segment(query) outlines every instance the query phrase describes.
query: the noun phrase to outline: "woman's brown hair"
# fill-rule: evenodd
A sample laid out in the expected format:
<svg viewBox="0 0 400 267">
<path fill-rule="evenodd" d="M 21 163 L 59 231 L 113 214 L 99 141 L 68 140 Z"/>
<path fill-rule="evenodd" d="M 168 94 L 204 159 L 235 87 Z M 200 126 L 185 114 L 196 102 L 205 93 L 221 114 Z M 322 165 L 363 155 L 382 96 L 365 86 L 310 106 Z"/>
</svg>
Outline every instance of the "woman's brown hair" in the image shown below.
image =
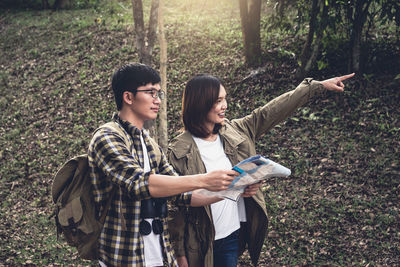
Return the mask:
<svg viewBox="0 0 400 267">
<path fill-rule="evenodd" d="M 208 113 L 218 99 L 221 83 L 219 79 L 213 76 L 205 74 L 201 74 L 194 77 L 187 83 L 183 94 L 182 103 L 182 118 L 185 130 L 189 131 L 193 135 L 197 137 L 204 138 L 213 133 L 217 133 L 221 126 L 221 124 L 216 124 L 212 132 L 211 132 L 206 128 L 205 123 Z"/>
</svg>

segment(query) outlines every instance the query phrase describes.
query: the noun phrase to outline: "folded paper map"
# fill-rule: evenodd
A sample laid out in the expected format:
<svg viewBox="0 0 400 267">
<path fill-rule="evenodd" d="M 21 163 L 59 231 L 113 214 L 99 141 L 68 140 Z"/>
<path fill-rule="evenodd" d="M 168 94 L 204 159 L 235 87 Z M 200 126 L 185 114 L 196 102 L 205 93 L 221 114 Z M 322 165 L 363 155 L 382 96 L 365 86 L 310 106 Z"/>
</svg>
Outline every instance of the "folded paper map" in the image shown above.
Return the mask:
<svg viewBox="0 0 400 267">
<path fill-rule="evenodd" d="M 242 161 L 233 167 L 233 169 L 241 174 L 234 179 L 234 180 L 227 190 L 215 192 L 210 191 L 205 189 L 197 190 L 197 193 L 209 196 L 214 196 L 229 199 L 235 201 L 237 201 L 242 193 L 247 186 L 267 179 L 273 177 L 286 177 L 291 174 L 291 170 L 271 160 L 259 155 L 257 155 Z"/>
</svg>

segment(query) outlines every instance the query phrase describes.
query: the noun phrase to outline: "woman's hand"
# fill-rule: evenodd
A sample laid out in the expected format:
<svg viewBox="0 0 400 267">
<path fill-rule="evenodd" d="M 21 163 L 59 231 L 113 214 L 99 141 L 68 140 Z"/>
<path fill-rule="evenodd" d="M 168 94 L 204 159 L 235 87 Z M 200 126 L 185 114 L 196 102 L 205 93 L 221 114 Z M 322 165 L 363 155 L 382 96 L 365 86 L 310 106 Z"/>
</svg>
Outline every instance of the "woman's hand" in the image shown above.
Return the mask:
<svg viewBox="0 0 400 267">
<path fill-rule="evenodd" d="M 322 81 L 321 82 L 322 85 L 328 90 L 332 91 L 343 92 L 344 90 L 344 86 L 343 81 L 354 76 L 356 74 L 354 73 L 346 75 L 343 76 L 337 77 L 336 77 Z"/>
<path fill-rule="evenodd" d="M 262 182 L 258 182 L 258 183 L 250 185 L 246 187 L 244 192 L 240 195 L 243 197 L 251 197 L 255 195 L 261 186 L 262 184 Z"/>
<path fill-rule="evenodd" d="M 188 267 L 188 262 L 186 256 L 179 256 L 181 257 L 177 257 L 178 266 L 181 267 Z"/>
</svg>

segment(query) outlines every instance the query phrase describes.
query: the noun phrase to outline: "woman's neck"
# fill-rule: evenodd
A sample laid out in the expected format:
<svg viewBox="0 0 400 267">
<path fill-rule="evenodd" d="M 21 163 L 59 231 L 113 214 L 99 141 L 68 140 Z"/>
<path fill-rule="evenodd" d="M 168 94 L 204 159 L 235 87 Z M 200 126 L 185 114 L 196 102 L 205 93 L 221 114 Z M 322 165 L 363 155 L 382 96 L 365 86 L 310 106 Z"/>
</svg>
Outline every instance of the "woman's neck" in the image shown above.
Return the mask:
<svg viewBox="0 0 400 267">
<path fill-rule="evenodd" d="M 206 141 L 215 141 L 217 138 L 218 134 L 214 133 L 212 132 L 214 132 L 214 128 L 215 124 L 210 122 L 207 122 L 204 124 L 206 128 L 207 128 L 210 133 L 207 137 L 201 138 L 202 139 Z"/>
<path fill-rule="evenodd" d="M 211 133 L 213 134 L 211 134 L 208 136 L 204 138 L 200 138 L 206 141 L 213 141 L 217 140 L 218 135 L 217 133 L 215 134 Z"/>
</svg>

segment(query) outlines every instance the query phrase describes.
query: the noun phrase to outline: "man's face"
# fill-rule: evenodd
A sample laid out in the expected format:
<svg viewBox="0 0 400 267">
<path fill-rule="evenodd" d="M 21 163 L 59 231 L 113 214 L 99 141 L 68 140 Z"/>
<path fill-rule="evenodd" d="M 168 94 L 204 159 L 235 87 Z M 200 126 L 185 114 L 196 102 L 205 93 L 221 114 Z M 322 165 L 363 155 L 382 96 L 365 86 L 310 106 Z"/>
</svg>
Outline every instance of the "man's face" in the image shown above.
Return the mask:
<svg viewBox="0 0 400 267">
<path fill-rule="evenodd" d="M 145 85 L 138 87 L 136 95 L 134 96 L 132 105 L 130 105 L 131 110 L 138 121 L 139 120 L 143 122 L 149 120 L 153 120 L 157 118 L 157 115 L 161 101 L 159 97 L 154 98 L 151 90 L 161 91 L 160 83 L 154 84 L 149 83 Z"/>
</svg>

